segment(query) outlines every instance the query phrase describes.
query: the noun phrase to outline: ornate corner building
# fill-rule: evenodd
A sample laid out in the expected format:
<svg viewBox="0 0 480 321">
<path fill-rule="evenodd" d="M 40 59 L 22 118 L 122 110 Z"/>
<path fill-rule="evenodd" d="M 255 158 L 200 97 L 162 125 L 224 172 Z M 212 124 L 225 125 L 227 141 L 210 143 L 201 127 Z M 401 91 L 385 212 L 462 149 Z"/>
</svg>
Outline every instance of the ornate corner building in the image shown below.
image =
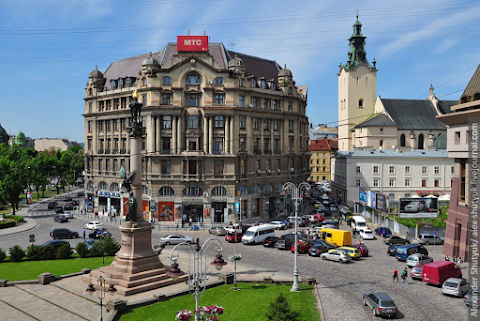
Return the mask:
<svg viewBox="0 0 480 321">
<path fill-rule="evenodd" d="M 85 186 L 90 211 L 107 212 L 123 215 L 124 196 L 120 191 L 119 171 L 122 165 L 129 171 L 130 140 L 128 132 L 130 113 L 128 107 L 133 91 L 137 89 L 142 108 L 144 130 L 142 151 L 143 157 L 143 207 L 145 215 L 160 221 L 172 221 L 178 219 L 211 222 L 222 222 L 242 214 L 242 218 L 263 217 L 275 217 L 291 203 L 283 197 L 282 185 L 287 181 L 302 182 L 309 177 L 308 120 L 306 115 L 307 87 L 296 85 L 291 71 L 272 61 L 226 50 L 222 43 L 210 43 L 203 52 L 185 44 L 168 43 L 163 50 L 114 62 L 103 73 L 96 69 L 90 73 L 85 93 Z M 178 39 L 202 39 L 206 42 L 208 38 L 191 36 Z"/>
</svg>

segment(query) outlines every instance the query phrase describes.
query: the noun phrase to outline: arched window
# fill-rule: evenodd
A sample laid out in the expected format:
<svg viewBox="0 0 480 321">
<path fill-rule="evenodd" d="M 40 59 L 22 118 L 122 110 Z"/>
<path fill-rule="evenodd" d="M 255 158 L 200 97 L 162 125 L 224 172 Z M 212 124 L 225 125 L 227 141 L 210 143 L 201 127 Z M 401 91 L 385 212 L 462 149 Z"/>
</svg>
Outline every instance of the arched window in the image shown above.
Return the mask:
<svg viewBox="0 0 480 321">
<path fill-rule="evenodd" d="M 142 195 L 148 195 L 149 193 L 148 187 L 145 185 L 143 185 L 142 188 Z"/>
<path fill-rule="evenodd" d="M 200 79 L 198 75 L 188 75 L 186 79 L 186 85 L 199 85 L 200 83 Z"/>
<path fill-rule="evenodd" d="M 223 85 L 224 81 L 223 78 L 219 77 L 217 77 L 216 79 L 215 77 L 214 84 L 217 86 Z"/>
<path fill-rule="evenodd" d="M 400 145 L 401 147 L 405 147 L 406 145 L 405 134 L 401 134 L 400 139 Z"/>
<path fill-rule="evenodd" d="M 186 187 L 183 191 L 183 196 L 195 197 L 199 197 L 203 196 L 203 190 L 200 188 L 193 186 L 189 187 Z"/>
<path fill-rule="evenodd" d="M 243 185 L 239 187 L 240 195 L 248 195 L 248 190 L 247 186 L 243 186 Z"/>
<path fill-rule="evenodd" d="M 175 195 L 173 188 L 172 188 L 169 186 L 164 186 L 159 189 L 158 194 L 159 197 L 174 197 Z"/>
<path fill-rule="evenodd" d="M 221 186 L 217 186 L 212 189 L 211 194 L 212 197 L 226 197 L 227 195 L 227 191 L 225 187 Z"/>
<path fill-rule="evenodd" d="M 119 184 L 115 182 L 111 184 L 110 187 L 110 191 L 113 192 L 118 192 L 120 191 Z"/>
<path fill-rule="evenodd" d="M 253 194 L 259 194 L 261 193 L 261 189 L 259 185 L 254 185 L 252 189 Z"/>
<path fill-rule="evenodd" d="M 265 193 L 269 193 L 273 192 L 273 188 L 271 184 L 266 184 L 264 188 Z"/>
<path fill-rule="evenodd" d="M 379 144 L 380 145 L 378 146 L 383 148 L 383 140 L 380 140 Z"/>
<path fill-rule="evenodd" d="M 418 137 L 418 149 L 424 149 L 424 135 L 422 134 L 421 133 Z"/>
<path fill-rule="evenodd" d="M 165 85 L 171 85 L 171 78 L 169 76 L 165 76 L 164 78 L 163 76 L 163 81 L 161 82 Z"/>
<path fill-rule="evenodd" d="M 363 99 L 359 99 L 358 106 L 358 108 L 364 108 L 364 100 Z"/>
<path fill-rule="evenodd" d="M 88 95 L 91 96 L 92 94 L 92 90 L 90 87 L 88 90 Z"/>
<path fill-rule="evenodd" d="M 94 190 L 94 186 L 93 181 L 88 181 L 87 186 L 87 190 L 92 191 Z"/>
<path fill-rule="evenodd" d="M 467 96 L 463 96 L 462 98 L 461 96 L 461 103 L 466 103 L 468 101 L 468 97 Z"/>
<path fill-rule="evenodd" d="M 279 183 L 278 182 L 275 186 L 275 191 L 280 193 L 283 192 L 283 184 Z"/>
<path fill-rule="evenodd" d="M 101 181 L 98 186 L 98 190 L 103 191 L 108 191 L 108 186 L 106 182 L 102 181 Z"/>
</svg>

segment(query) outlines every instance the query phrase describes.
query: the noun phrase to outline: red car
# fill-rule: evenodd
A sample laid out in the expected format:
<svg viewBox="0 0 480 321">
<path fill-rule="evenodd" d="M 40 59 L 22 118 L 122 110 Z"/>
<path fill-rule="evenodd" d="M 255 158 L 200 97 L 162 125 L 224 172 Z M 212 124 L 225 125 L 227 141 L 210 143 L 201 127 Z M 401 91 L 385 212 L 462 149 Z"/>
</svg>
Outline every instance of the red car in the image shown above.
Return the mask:
<svg viewBox="0 0 480 321">
<path fill-rule="evenodd" d="M 298 253 L 301 254 L 307 254 L 309 251 L 312 244 L 309 242 L 301 240 L 299 240 L 298 243 Z M 291 252 L 294 253 L 295 251 L 295 243 L 293 243 L 291 247 Z"/>
<path fill-rule="evenodd" d="M 352 247 L 357 248 L 360 252 L 362 257 L 368 257 L 369 254 L 368 249 L 365 245 L 361 245 L 355 244 L 356 245 L 352 245 Z"/>
<path fill-rule="evenodd" d="M 238 233 L 228 233 L 225 235 L 225 239 L 227 242 L 234 243 L 238 243 L 242 242 L 242 234 Z"/>
<path fill-rule="evenodd" d="M 312 215 L 315 216 L 318 220 L 319 222 L 323 222 L 324 220 L 324 216 L 323 218 L 322 214 L 318 213 L 320 214 L 316 214 Z"/>
</svg>

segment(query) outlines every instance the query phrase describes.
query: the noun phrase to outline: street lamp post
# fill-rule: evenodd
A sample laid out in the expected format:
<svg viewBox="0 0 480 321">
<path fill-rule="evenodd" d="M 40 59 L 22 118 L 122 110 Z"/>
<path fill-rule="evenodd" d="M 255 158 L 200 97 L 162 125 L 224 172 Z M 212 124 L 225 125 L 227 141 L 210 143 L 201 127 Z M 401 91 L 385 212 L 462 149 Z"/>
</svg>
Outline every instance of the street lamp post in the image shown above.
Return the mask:
<svg viewBox="0 0 480 321">
<path fill-rule="evenodd" d="M 240 224 L 242 220 L 242 199 L 240 196 L 239 201 L 239 210 Z"/>
<path fill-rule="evenodd" d="M 207 272 L 207 266 L 206 261 L 204 264 L 204 254 L 206 254 L 210 246 L 215 244 L 215 248 L 217 252 L 214 261 L 209 264 L 213 266 L 219 271 L 223 266 L 227 264 L 222 257 L 223 246 L 220 240 L 214 237 L 207 239 L 200 247 L 199 238 L 195 247 L 188 243 L 183 242 L 175 246 L 171 251 L 170 258 L 173 262 L 170 269 L 165 273 L 173 278 L 177 278 L 185 273 L 180 270 L 177 261 L 179 257 L 178 251 L 182 248 L 192 253 L 193 253 L 193 276 L 188 271 L 188 280 L 187 280 L 189 287 L 193 287 L 196 302 L 195 317 L 195 321 L 199 321 L 200 319 L 198 314 L 199 302 L 200 297 L 206 288 L 206 283 L 208 279 Z M 175 250 L 178 253 L 175 255 Z"/>
<path fill-rule="evenodd" d="M 86 291 L 89 295 L 93 295 L 93 293 L 97 292 L 97 297 L 100 301 L 99 305 L 100 307 L 100 321 L 103 321 L 103 307 L 106 307 L 106 305 L 102 303 L 105 298 L 107 292 L 111 295 L 115 294 L 117 291 L 113 284 L 109 285 L 108 289 L 107 290 L 106 278 L 102 276 L 97 277 L 91 274 L 90 275 L 90 282 L 86 290 Z M 92 278 L 94 278 L 97 280 L 97 284 L 98 290 L 96 289 L 95 288 L 92 282 Z"/>
<path fill-rule="evenodd" d="M 295 256 L 294 263 L 294 270 L 293 274 L 294 278 L 292 287 L 290 291 L 293 292 L 300 292 L 298 278 L 298 211 L 299 203 L 302 199 L 303 192 L 310 189 L 310 185 L 305 182 L 300 183 L 297 187 L 293 182 L 288 182 L 284 184 L 283 189 L 288 192 L 289 190 L 292 195 L 292 198 L 295 202 L 295 231 L 294 258 Z"/>
</svg>

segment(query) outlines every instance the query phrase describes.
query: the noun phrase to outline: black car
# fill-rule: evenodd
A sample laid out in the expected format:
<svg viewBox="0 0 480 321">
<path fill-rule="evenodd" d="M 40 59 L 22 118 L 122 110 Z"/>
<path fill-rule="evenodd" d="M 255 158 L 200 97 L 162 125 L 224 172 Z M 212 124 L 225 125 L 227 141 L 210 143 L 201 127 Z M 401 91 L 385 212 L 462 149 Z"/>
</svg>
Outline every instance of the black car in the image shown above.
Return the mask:
<svg viewBox="0 0 480 321">
<path fill-rule="evenodd" d="M 315 244 L 317 244 L 325 246 L 329 250 L 337 248 L 337 246 L 331 244 L 323 240 L 317 239 L 312 242 Z"/>
<path fill-rule="evenodd" d="M 41 247 L 52 246 L 56 248 L 60 247 L 66 244 L 69 245 L 70 245 L 70 243 L 66 241 L 58 240 L 51 240 L 53 241 L 49 241 L 39 246 Z"/>
<path fill-rule="evenodd" d="M 58 203 L 54 201 L 50 202 L 48 204 L 48 209 L 55 209 L 58 205 Z"/>
<path fill-rule="evenodd" d="M 409 244 L 410 242 L 410 241 L 406 239 L 399 236 L 393 235 L 389 237 L 384 239 L 384 243 L 388 245 L 393 244 L 403 244 L 401 245 Z"/>
<path fill-rule="evenodd" d="M 64 198 L 65 203 L 66 202 L 68 202 L 72 201 L 72 197 L 67 196 L 67 197 Z"/>
<path fill-rule="evenodd" d="M 274 247 L 279 249 L 282 250 L 290 250 L 292 245 L 294 244 L 294 239 L 283 239 L 281 238 L 275 243 Z"/>
<path fill-rule="evenodd" d="M 63 223 L 68 222 L 68 218 L 63 215 L 60 214 L 60 215 L 55 216 L 54 219 L 55 222 Z"/>
<path fill-rule="evenodd" d="M 64 210 L 73 210 L 73 204 L 71 203 L 66 203 L 63 207 Z"/>
<path fill-rule="evenodd" d="M 262 242 L 265 247 L 274 247 L 274 246 L 279 239 L 278 237 L 268 237 L 262 241 Z"/>
<path fill-rule="evenodd" d="M 94 230 L 93 232 L 89 234 L 89 238 L 94 239 L 102 239 L 106 237 L 107 235 L 110 236 L 112 234 L 105 229 L 97 229 L 99 230 Z"/>
<path fill-rule="evenodd" d="M 389 246 L 387 250 L 387 254 L 391 256 L 396 256 L 397 248 L 397 247 L 403 245 L 401 244 L 393 244 L 389 245 Z"/>
<path fill-rule="evenodd" d="M 313 246 L 310 247 L 309 252 L 308 251 L 309 256 L 314 256 L 319 257 L 321 253 L 327 252 L 331 249 L 326 246 L 326 245 L 318 243 L 313 243 Z"/>
<path fill-rule="evenodd" d="M 64 210 L 62 206 L 58 206 L 55 208 L 55 212 L 58 214 L 64 213 Z"/>
<path fill-rule="evenodd" d="M 80 191 L 77 193 L 77 197 L 80 197 L 85 195 L 84 191 Z"/>
<path fill-rule="evenodd" d="M 50 235 L 54 240 L 58 239 L 67 238 L 69 239 L 78 238 L 79 236 L 78 232 L 72 231 L 68 229 L 64 228 L 56 228 L 58 229 L 54 229 L 50 234 Z"/>
<path fill-rule="evenodd" d="M 72 205 L 77 206 L 79 206 L 79 201 L 78 200 L 74 200 L 70 203 L 72 203 Z"/>
</svg>

